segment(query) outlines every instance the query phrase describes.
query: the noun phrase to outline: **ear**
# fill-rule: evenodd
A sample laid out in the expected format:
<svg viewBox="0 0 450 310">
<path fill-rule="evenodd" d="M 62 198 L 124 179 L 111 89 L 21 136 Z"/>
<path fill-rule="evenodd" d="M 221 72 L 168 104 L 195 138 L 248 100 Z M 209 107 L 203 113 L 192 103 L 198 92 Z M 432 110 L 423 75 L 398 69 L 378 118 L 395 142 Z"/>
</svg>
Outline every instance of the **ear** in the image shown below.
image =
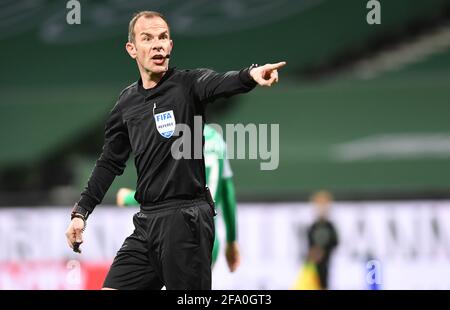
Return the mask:
<svg viewBox="0 0 450 310">
<path fill-rule="evenodd" d="M 127 41 L 125 48 L 126 46 L 126 49 L 131 58 L 136 59 L 137 55 L 137 51 L 134 43 L 128 42 Z"/>
<path fill-rule="evenodd" d="M 171 54 L 173 48 L 174 42 L 173 44 L 173 40 L 170 40 L 170 43 L 169 54 Z"/>
</svg>

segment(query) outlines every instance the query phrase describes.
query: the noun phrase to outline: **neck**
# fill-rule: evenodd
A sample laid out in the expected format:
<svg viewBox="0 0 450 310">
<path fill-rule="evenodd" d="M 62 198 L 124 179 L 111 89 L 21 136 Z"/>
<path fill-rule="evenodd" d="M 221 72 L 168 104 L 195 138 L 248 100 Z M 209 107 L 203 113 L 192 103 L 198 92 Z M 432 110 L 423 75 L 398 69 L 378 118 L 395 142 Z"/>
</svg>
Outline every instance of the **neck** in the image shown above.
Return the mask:
<svg viewBox="0 0 450 310">
<path fill-rule="evenodd" d="M 142 72 L 141 70 L 141 77 L 143 85 L 143 88 L 148 89 L 155 87 L 159 82 L 162 78 L 166 72 L 166 71 L 159 73 L 155 73 L 147 71 Z"/>
</svg>

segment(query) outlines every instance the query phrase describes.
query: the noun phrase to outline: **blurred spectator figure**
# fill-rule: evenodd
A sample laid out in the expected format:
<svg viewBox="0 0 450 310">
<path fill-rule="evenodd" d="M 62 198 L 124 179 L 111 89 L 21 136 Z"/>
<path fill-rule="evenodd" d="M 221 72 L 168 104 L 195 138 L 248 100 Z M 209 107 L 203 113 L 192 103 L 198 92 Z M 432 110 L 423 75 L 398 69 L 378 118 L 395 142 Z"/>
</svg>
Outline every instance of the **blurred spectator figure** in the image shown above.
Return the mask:
<svg viewBox="0 0 450 310">
<path fill-rule="evenodd" d="M 309 248 L 307 262 L 315 264 L 320 281 L 320 287 L 323 289 L 328 289 L 328 274 L 330 257 L 334 249 L 338 244 L 338 237 L 337 232 L 332 222 L 328 218 L 329 210 L 333 202 L 333 198 L 331 193 L 322 190 L 315 193 L 311 196 L 311 203 L 313 204 L 316 214 L 316 219 L 308 229 L 307 234 Z"/>
</svg>

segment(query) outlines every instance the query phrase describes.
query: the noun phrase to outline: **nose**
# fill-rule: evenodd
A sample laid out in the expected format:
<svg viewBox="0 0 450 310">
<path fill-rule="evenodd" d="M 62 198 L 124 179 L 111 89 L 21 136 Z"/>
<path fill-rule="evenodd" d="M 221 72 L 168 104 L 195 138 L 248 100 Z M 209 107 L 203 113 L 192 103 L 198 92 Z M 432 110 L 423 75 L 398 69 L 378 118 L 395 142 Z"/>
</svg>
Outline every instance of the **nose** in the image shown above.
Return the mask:
<svg viewBox="0 0 450 310">
<path fill-rule="evenodd" d="M 159 51 L 163 50 L 163 47 L 160 41 L 159 40 L 155 40 L 155 41 L 152 46 L 152 50 Z"/>
</svg>

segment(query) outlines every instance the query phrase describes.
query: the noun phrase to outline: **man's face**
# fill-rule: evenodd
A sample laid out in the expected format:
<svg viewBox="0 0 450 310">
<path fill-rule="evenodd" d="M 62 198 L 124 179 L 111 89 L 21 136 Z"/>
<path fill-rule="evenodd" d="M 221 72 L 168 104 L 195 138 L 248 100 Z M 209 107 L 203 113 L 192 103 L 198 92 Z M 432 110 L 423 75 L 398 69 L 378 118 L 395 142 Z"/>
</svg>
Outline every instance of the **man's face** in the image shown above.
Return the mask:
<svg viewBox="0 0 450 310">
<path fill-rule="evenodd" d="M 170 54 L 173 46 L 173 43 L 170 37 L 168 26 L 164 20 L 158 17 L 154 17 L 148 18 L 142 15 L 136 22 L 134 28 L 135 42 L 128 42 L 126 48 L 131 57 L 137 60 L 139 68 L 147 73 L 158 74 L 165 72 L 168 69 L 169 59 L 165 57 Z"/>
<path fill-rule="evenodd" d="M 326 218 L 329 212 L 330 207 L 331 203 L 330 199 L 326 197 L 320 196 L 319 197 L 315 197 L 313 201 L 317 214 L 317 216 L 322 218 Z"/>
</svg>

